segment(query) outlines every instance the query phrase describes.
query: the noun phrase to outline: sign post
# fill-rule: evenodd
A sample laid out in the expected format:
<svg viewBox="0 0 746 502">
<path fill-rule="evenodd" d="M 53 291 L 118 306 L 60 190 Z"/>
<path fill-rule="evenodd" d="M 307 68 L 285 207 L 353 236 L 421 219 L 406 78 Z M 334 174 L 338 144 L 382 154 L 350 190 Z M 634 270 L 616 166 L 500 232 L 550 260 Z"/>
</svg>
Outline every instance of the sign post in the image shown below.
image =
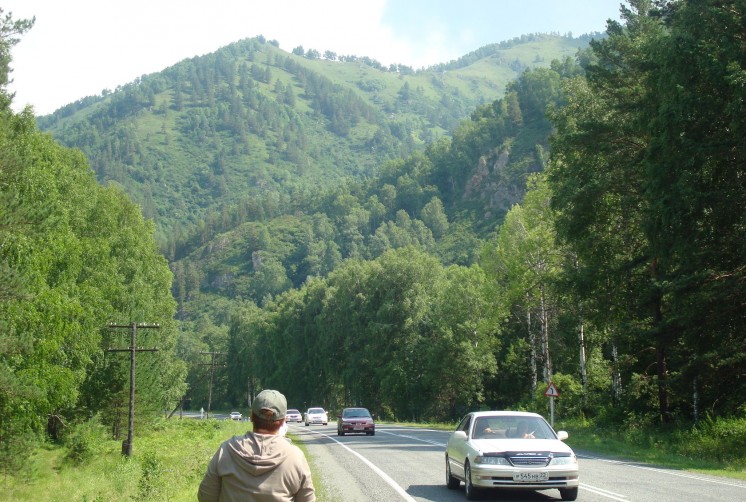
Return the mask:
<svg viewBox="0 0 746 502">
<path fill-rule="evenodd" d="M 554 429 L 554 398 L 560 395 L 558 390 L 554 383 L 550 382 L 547 388 L 543 394 L 550 399 L 550 424 Z"/>
</svg>

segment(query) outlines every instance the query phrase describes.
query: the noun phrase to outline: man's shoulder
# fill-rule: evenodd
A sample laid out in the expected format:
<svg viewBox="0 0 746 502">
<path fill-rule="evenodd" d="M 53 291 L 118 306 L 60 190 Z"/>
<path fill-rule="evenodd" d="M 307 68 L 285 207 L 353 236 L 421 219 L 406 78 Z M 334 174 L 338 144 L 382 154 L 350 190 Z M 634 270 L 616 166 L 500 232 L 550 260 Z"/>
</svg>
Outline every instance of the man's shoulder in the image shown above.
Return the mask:
<svg viewBox="0 0 746 502">
<path fill-rule="evenodd" d="M 295 460 L 301 460 L 305 461 L 306 459 L 304 452 L 296 445 L 289 440 L 285 440 L 286 445 L 285 448 L 289 457 L 291 457 Z"/>
</svg>

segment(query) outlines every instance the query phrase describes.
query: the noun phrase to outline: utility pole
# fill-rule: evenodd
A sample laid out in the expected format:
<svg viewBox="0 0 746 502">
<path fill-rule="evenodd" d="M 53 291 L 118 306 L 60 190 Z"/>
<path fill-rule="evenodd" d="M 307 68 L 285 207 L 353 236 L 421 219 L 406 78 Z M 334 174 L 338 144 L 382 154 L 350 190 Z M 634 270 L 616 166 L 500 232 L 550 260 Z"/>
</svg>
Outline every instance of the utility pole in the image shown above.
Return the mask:
<svg viewBox="0 0 746 502">
<path fill-rule="evenodd" d="M 208 405 L 206 418 L 209 418 L 211 409 L 212 388 L 213 384 L 213 378 L 214 370 L 217 366 L 224 367 L 225 363 L 220 365 L 216 364 L 216 356 L 220 356 L 225 355 L 225 353 L 219 352 L 201 352 L 201 354 L 208 354 L 212 357 L 210 363 L 202 364 L 209 366 L 209 376 L 208 399 Z"/>
<path fill-rule="evenodd" d="M 143 324 L 131 323 L 127 325 L 118 325 L 110 322 L 109 329 L 126 328 L 130 329 L 130 344 L 129 348 L 108 348 L 107 352 L 130 352 L 130 381 L 129 404 L 129 412 L 128 435 L 127 439 L 122 446 L 122 454 L 131 457 L 133 449 L 134 423 L 135 387 L 135 359 L 136 352 L 157 352 L 158 348 L 138 348 L 136 345 L 137 329 L 160 329 L 159 324 Z"/>
</svg>

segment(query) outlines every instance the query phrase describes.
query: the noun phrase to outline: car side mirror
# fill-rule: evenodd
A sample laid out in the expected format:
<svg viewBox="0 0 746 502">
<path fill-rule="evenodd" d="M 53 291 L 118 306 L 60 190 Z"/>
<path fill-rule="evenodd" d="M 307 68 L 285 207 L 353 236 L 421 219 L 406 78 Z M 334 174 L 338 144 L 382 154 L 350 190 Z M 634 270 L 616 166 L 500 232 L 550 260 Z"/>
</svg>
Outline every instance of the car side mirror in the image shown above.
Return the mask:
<svg viewBox="0 0 746 502">
<path fill-rule="evenodd" d="M 467 436 L 465 432 L 460 430 L 459 431 L 455 431 L 453 436 L 455 439 L 466 440 L 467 438 Z"/>
<path fill-rule="evenodd" d="M 561 430 L 557 432 L 558 439 L 563 441 L 567 439 L 569 436 L 567 432 L 563 430 Z"/>
</svg>

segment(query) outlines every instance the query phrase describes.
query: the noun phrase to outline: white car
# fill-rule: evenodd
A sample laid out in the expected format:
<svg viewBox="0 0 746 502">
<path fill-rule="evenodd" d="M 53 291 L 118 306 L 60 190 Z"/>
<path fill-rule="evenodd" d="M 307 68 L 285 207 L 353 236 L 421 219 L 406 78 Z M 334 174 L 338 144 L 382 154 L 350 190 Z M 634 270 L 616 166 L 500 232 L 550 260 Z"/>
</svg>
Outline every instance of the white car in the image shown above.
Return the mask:
<svg viewBox="0 0 746 502">
<path fill-rule="evenodd" d="M 317 424 L 328 425 L 328 417 L 326 412 L 323 408 L 315 407 L 313 408 L 309 408 L 304 415 L 304 422 L 306 427 L 312 424 Z"/>
<path fill-rule="evenodd" d="M 295 409 L 288 409 L 286 413 L 285 419 L 286 423 L 293 422 L 297 422 L 299 423 L 303 421 L 302 415 L 301 414 L 299 410 Z"/>
<path fill-rule="evenodd" d="M 236 420 L 240 421 L 242 418 L 242 414 L 239 412 L 233 411 L 235 412 L 231 412 L 229 416 L 230 420 Z"/>
<path fill-rule="evenodd" d="M 451 435 L 446 446 L 445 461 L 446 484 L 449 489 L 457 489 L 464 480 L 466 499 L 473 500 L 477 498 L 481 489 L 497 489 L 501 488 L 537 490 L 558 489 L 563 500 L 577 500 L 579 484 L 579 471 L 577 459 L 572 449 L 563 442 L 569 435 L 564 431 L 555 432 L 542 416 L 534 413 L 506 411 L 471 412 L 462 419 L 457 428 Z"/>
</svg>

